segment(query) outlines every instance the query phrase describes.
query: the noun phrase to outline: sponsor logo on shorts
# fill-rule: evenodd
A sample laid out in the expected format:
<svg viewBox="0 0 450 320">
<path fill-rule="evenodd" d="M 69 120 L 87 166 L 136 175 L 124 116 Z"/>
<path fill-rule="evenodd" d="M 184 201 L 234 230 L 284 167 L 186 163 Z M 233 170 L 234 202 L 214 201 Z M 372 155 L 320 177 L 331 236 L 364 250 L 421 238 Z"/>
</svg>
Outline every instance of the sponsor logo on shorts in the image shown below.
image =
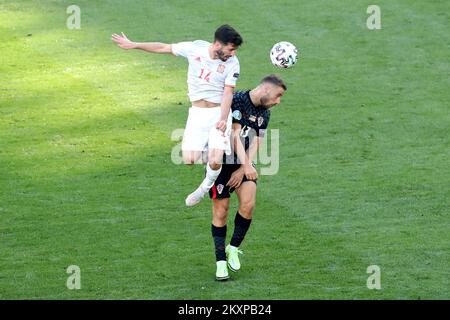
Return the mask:
<svg viewBox="0 0 450 320">
<path fill-rule="evenodd" d="M 257 121 L 256 120 L 256 116 L 252 115 L 250 115 L 248 119 L 253 122 Z"/>
<path fill-rule="evenodd" d="M 234 72 L 233 77 L 237 79 L 238 78 L 240 74 L 239 73 L 235 73 Z"/>
</svg>

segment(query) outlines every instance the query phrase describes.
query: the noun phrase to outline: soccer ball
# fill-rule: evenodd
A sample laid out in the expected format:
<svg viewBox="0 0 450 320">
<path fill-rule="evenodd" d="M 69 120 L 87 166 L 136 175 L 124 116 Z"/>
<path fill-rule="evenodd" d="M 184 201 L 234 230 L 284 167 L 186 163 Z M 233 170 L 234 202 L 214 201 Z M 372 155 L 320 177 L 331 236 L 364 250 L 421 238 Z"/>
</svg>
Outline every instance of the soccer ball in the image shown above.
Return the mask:
<svg viewBox="0 0 450 320">
<path fill-rule="evenodd" d="M 289 68 L 293 66 L 297 62 L 298 56 L 298 51 L 296 47 L 290 42 L 283 41 L 275 44 L 270 51 L 270 59 L 274 66 L 281 68 Z"/>
</svg>

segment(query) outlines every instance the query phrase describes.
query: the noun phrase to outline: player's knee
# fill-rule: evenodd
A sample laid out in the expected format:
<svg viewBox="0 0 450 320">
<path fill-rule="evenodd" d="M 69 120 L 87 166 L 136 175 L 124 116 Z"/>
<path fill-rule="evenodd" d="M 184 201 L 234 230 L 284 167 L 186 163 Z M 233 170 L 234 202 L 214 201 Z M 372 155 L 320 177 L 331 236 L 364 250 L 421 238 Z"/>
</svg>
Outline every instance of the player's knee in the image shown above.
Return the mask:
<svg viewBox="0 0 450 320">
<path fill-rule="evenodd" d="M 240 204 L 239 208 L 239 212 L 244 218 L 249 219 L 253 216 L 252 215 L 254 208 L 254 202 L 250 201 L 249 201 L 241 204 Z"/>
<path fill-rule="evenodd" d="M 221 164 L 216 162 L 208 162 L 211 169 L 216 170 L 220 169 L 221 168 Z"/>
<path fill-rule="evenodd" d="M 211 167 L 213 168 L 213 166 L 217 168 L 218 169 L 213 169 L 215 170 L 219 169 L 222 163 L 224 152 L 221 150 L 210 150 L 210 152 L 208 154 L 208 161 Z"/>
<path fill-rule="evenodd" d="M 218 214 L 217 214 L 220 219 L 226 219 L 226 218 L 228 215 L 228 208 L 229 210 L 228 206 L 223 206 L 225 207 L 221 207 L 218 211 Z"/>
<path fill-rule="evenodd" d="M 217 222 L 221 222 L 225 223 L 228 215 L 229 206 L 226 204 L 223 204 L 219 205 L 215 205 L 214 208 L 214 214 L 213 218 L 215 218 Z"/>
<path fill-rule="evenodd" d="M 213 217 L 213 224 L 217 226 L 222 226 L 226 225 L 227 215 L 228 217 L 228 211 L 222 210 L 224 211 L 216 211 Z"/>
</svg>

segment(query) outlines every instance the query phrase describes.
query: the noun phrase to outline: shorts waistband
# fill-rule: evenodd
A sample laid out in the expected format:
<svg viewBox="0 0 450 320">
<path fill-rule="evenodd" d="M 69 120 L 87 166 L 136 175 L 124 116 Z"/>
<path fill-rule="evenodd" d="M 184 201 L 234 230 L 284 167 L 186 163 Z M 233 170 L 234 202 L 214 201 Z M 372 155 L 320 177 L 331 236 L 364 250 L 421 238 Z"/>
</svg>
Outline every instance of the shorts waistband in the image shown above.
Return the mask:
<svg viewBox="0 0 450 320">
<path fill-rule="evenodd" d="M 194 108 L 196 110 L 205 110 L 205 112 L 207 112 L 206 110 L 217 111 L 219 108 L 219 111 L 221 107 L 220 106 L 212 107 L 199 107 L 192 105 L 191 109 L 192 108 Z"/>
</svg>

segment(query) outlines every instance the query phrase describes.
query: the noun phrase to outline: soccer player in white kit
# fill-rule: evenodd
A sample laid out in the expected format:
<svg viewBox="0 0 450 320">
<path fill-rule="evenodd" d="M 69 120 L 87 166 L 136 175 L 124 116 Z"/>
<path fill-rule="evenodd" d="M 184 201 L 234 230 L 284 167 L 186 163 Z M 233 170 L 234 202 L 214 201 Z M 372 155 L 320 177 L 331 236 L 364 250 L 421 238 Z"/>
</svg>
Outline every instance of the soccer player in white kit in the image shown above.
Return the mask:
<svg viewBox="0 0 450 320">
<path fill-rule="evenodd" d="M 238 32 L 228 25 L 223 25 L 216 30 L 213 43 L 200 40 L 168 44 L 157 42 L 140 43 L 131 41 L 124 35 L 113 34 L 111 39 L 124 49 L 139 49 L 153 53 L 164 53 L 185 57 L 189 63 L 187 79 L 189 98 L 192 104 L 187 121 L 182 143 L 182 151 L 184 163 L 193 164 L 201 161 L 203 152 L 208 151 L 208 162 L 206 166 L 206 176 L 198 188 L 185 199 L 187 207 L 199 203 L 212 186 L 220 173 L 223 153 L 229 154 L 231 150 L 230 140 L 231 122 L 230 109 L 233 97 L 233 93 L 240 71 L 240 65 L 235 53 L 243 41 Z"/>
</svg>

